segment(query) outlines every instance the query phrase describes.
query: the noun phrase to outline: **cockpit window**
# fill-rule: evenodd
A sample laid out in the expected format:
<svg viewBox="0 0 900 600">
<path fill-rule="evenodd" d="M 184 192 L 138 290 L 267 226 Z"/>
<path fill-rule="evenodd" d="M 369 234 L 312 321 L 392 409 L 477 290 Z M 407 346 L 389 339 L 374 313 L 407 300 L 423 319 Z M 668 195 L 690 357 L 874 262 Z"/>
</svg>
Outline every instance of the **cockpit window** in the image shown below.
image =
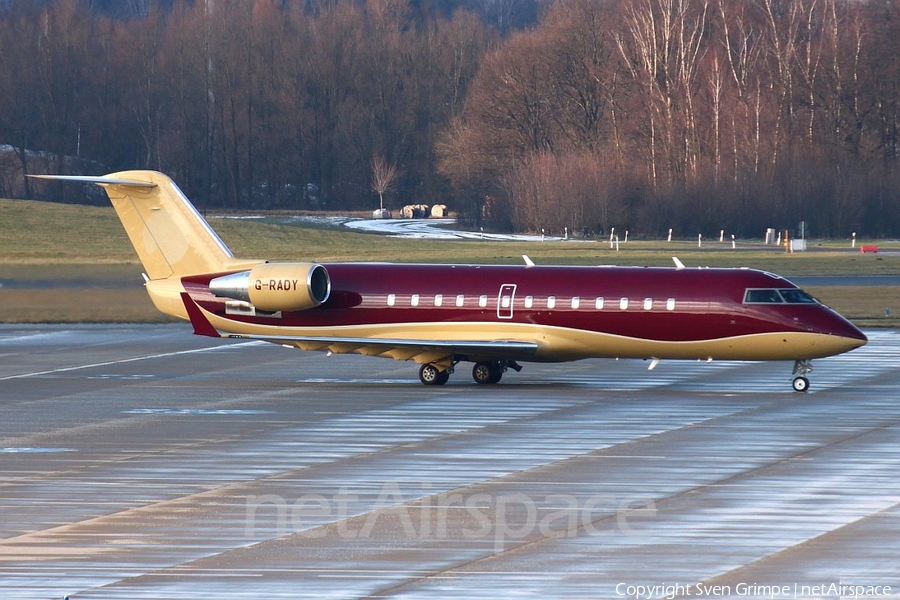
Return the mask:
<svg viewBox="0 0 900 600">
<path fill-rule="evenodd" d="M 778 289 L 748 289 L 745 291 L 744 304 L 766 304 L 777 303 L 800 304 L 814 304 L 818 302 L 815 299 L 803 290 L 795 288 L 782 288 Z"/>
<path fill-rule="evenodd" d="M 796 304 L 813 304 L 817 303 L 815 299 L 806 292 L 800 289 L 792 288 L 788 288 L 779 290 L 781 295 L 787 303 Z"/>
<path fill-rule="evenodd" d="M 744 303 L 758 304 L 759 303 L 781 303 L 784 301 L 776 289 L 747 289 L 745 293 Z"/>
</svg>

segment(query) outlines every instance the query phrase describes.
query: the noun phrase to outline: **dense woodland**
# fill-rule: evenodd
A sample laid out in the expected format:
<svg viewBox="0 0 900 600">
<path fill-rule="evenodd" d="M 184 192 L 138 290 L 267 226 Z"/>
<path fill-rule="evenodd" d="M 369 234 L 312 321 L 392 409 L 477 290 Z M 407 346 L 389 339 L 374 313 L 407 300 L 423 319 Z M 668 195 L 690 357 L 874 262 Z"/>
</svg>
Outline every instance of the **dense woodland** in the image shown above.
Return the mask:
<svg viewBox="0 0 900 600">
<path fill-rule="evenodd" d="M 0 0 L 0 145 L 0 195 L 76 197 L 84 192 L 40 187 L 22 180 L 22 172 L 98 173 L 147 167 L 169 173 L 202 208 L 375 209 L 381 196 L 389 209 L 412 203 L 448 203 L 474 226 L 607 235 L 612 227 L 648 237 L 673 229 L 682 237 L 726 231 L 759 238 L 767 227 L 794 228 L 803 219 L 813 236 L 900 236 L 900 1 L 883 0 L 169 0 Z"/>
</svg>

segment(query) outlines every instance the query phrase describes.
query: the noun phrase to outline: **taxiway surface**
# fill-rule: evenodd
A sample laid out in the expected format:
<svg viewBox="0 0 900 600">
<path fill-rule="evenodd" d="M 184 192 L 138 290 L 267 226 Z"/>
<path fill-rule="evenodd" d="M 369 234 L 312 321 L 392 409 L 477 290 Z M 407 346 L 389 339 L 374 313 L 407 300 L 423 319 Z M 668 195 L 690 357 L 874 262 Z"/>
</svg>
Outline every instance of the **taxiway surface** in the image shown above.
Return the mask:
<svg viewBox="0 0 900 600">
<path fill-rule="evenodd" d="M 869 597 L 900 598 L 900 331 L 869 330 L 870 345 L 843 356 L 815 361 L 811 393 L 795 394 L 790 389 L 790 363 L 664 362 L 651 373 L 641 361 L 587 361 L 558 365 L 528 365 L 496 386 L 476 386 L 464 364 L 444 388 L 419 385 L 415 365 L 372 358 L 305 353 L 256 342 L 220 342 L 191 335 L 189 325 L 157 326 L 0 326 L 0 598 L 378 598 L 517 597 L 555 598 L 704 597 L 768 598 L 784 585 L 803 598 L 853 596 L 851 586 L 869 587 Z"/>
</svg>

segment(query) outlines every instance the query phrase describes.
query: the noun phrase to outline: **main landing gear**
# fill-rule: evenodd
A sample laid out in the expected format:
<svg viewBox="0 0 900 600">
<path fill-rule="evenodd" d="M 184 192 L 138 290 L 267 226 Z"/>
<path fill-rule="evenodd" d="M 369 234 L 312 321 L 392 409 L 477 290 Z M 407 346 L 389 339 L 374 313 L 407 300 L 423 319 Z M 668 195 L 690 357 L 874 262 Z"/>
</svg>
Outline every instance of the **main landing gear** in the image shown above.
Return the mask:
<svg viewBox="0 0 900 600">
<path fill-rule="evenodd" d="M 501 361 L 479 362 L 474 365 L 472 372 L 472 376 L 476 383 L 485 385 L 498 383 L 502 377 L 503 373 L 510 368 L 518 372 L 522 370 L 522 366 L 517 363 L 513 360 L 505 360 Z"/>
<path fill-rule="evenodd" d="M 446 384 L 453 369 L 441 370 L 433 364 L 424 364 L 420 367 L 419 376 L 421 382 L 426 385 L 442 385 Z"/>
<path fill-rule="evenodd" d="M 487 361 L 475 363 L 471 374 L 476 383 L 486 385 L 498 383 L 507 369 L 511 368 L 517 372 L 522 370 L 522 366 L 512 360 L 504 360 L 500 361 Z M 452 367 L 443 371 L 433 364 L 425 364 L 420 367 L 419 374 L 420 381 L 426 385 L 445 385 L 455 369 Z"/>
<path fill-rule="evenodd" d="M 472 371 L 472 376 L 476 383 L 484 385 L 498 383 L 502 377 L 504 371 L 499 362 L 480 362 L 475 364 Z"/>
<path fill-rule="evenodd" d="M 795 392 L 804 392 L 808 391 L 810 384 L 809 379 L 805 376 L 813 370 L 810 360 L 795 360 L 792 376 L 793 378 L 792 386 Z"/>
</svg>

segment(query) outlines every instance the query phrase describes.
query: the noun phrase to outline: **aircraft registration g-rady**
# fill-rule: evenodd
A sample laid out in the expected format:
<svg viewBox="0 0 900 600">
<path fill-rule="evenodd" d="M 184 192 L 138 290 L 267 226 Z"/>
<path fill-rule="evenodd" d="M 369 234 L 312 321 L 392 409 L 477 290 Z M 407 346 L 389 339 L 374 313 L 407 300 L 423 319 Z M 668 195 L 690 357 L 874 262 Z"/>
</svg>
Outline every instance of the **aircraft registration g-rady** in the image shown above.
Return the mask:
<svg viewBox="0 0 900 600">
<path fill-rule="evenodd" d="M 674 268 L 535 266 L 529 259 L 517 266 L 289 262 L 279 263 L 236 258 L 171 179 L 159 172 L 134 170 L 100 176 L 42 176 L 47 178 L 94 183 L 105 189 L 144 267 L 146 288 L 155 306 L 163 313 L 190 321 L 197 335 L 260 340 L 302 349 L 377 356 L 418 362 L 420 380 L 427 385 L 443 385 L 460 362 L 474 362 L 472 377 L 480 384 L 496 384 L 507 369 L 521 370 L 520 361 L 557 362 L 591 358 L 637 358 L 651 360 L 651 370 L 661 359 L 794 360 L 793 390 L 807 391 L 811 360 L 843 353 L 866 344 L 867 337 L 851 323 L 781 276 L 747 268 L 686 268 L 676 259 Z"/>
</svg>

